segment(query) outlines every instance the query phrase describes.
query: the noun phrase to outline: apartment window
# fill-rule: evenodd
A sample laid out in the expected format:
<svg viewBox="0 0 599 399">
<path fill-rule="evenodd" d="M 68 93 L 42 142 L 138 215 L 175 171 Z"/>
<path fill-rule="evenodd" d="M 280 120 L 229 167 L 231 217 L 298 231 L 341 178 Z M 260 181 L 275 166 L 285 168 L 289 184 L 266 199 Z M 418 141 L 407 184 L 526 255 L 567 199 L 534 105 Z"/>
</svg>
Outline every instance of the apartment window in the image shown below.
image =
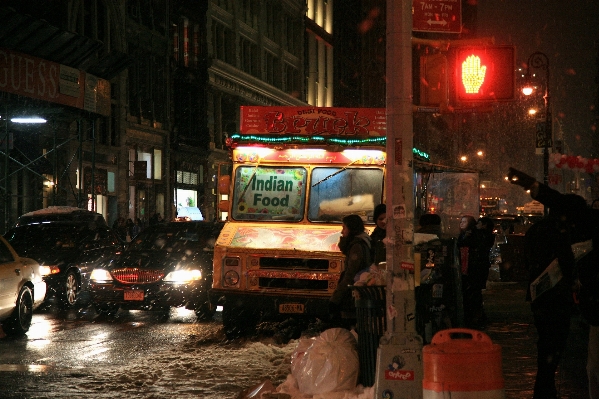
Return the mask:
<svg viewBox="0 0 599 399">
<path fill-rule="evenodd" d="M 247 38 L 241 37 L 240 40 L 240 57 L 241 69 L 245 72 L 254 76 L 258 76 L 258 62 L 257 57 L 258 53 L 258 49 L 257 45 L 253 43 Z"/>
<path fill-rule="evenodd" d="M 243 22 L 255 29 L 257 29 L 258 25 L 258 13 L 259 7 L 258 0 L 242 0 L 242 6 L 241 13 Z"/>
<path fill-rule="evenodd" d="M 265 81 L 270 84 L 276 87 L 281 88 L 280 80 L 278 74 L 278 60 L 275 55 L 267 51 L 266 50 L 264 59 L 265 63 Z"/>
<path fill-rule="evenodd" d="M 214 56 L 215 58 L 235 66 L 234 57 L 234 47 L 233 34 L 230 29 L 215 21 L 213 21 L 212 30 L 212 40 Z"/>
<path fill-rule="evenodd" d="M 167 25 L 166 20 L 164 6 L 159 2 L 152 0 L 127 0 L 127 10 L 128 16 L 140 24 L 163 35 L 167 34 L 165 29 Z"/>
<path fill-rule="evenodd" d="M 298 85 L 299 71 L 295 67 L 289 64 L 285 63 L 284 65 L 285 73 L 285 80 L 283 89 L 286 93 L 290 94 L 299 93 L 299 83 Z"/>
<path fill-rule="evenodd" d="M 273 2 L 268 2 L 266 9 L 266 31 L 265 33 L 268 38 L 274 41 L 277 41 L 277 27 L 280 25 L 277 22 L 278 11 Z"/>
<path fill-rule="evenodd" d="M 284 44 L 287 51 L 297 56 L 299 51 L 298 50 L 299 40 L 303 37 L 303 33 L 298 27 L 298 23 L 292 16 L 288 14 L 284 16 L 285 35 L 285 39 Z"/>
<path fill-rule="evenodd" d="M 198 174 L 193 172 L 183 171 L 177 171 L 176 174 L 177 183 L 182 184 L 193 185 L 197 185 L 198 183 Z"/>
<path fill-rule="evenodd" d="M 199 38 L 199 25 L 194 23 L 187 18 L 181 18 L 178 24 L 173 24 L 171 31 L 173 51 L 173 57 L 178 64 L 188 67 L 197 67 L 199 64 L 201 45 Z"/>
<path fill-rule="evenodd" d="M 134 172 L 135 172 L 134 168 L 136 159 L 136 153 L 134 149 L 129 149 L 128 153 L 129 173 L 129 177 L 130 177 L 134 176 Z"/>
<path fill-rule="evenodd" d="M 79 9 L 79 13 L 76 15 L 77 19 L 75 23 L 77 32 L 83 35 L 103 42 L 102 52 L 105 54 L 109 52 L 111 47 L 111 36 L 110 38 L 111 20 L 108 10 L 102 0 L 89 0 L 81 3 L 83 4 Z"/>
<path fill-rule="evenodd" d="M 159 149 L 154 149 L 154 179 L 157 180 L 162 180 L 162 151 Z"/>
<path fill-rule="evenodd" d="M 144 176 L 148 179 L 152 179 L 152 154 L 148 152 L 138 151 L 137 154 L 137 161 L 145 161 L 147 166 L 146 171 L 146 176 Z"/>
<path fill-rule="evenodd" d="M 115 176 L 115 172 L 108 171 L 107 174 L 107 190 L 109 193 L 113 193 L 116 191 Z"/>
<path fill-rule="evenodd" d="M 232 4 L 232 0 L 212 0 L 212 3 L 216 5 L 222 9 L 228 11 L 228 12 L 232 12 L 233 9 Z"/>
<path fill-rule="evenodd" d="M 136 47 L 133 43 L 129 43 L 131 54 L 134 54 L 134 62 L 129 68 L 129 111 L 131 115 L 137 116 L 149 120 L 161 122 L 165 122 L 166 108 L 166 95 L 167 91 L 166 87 L 165 74 L 166 62 L 164 58 L 154 55 Z"/>
</svg>

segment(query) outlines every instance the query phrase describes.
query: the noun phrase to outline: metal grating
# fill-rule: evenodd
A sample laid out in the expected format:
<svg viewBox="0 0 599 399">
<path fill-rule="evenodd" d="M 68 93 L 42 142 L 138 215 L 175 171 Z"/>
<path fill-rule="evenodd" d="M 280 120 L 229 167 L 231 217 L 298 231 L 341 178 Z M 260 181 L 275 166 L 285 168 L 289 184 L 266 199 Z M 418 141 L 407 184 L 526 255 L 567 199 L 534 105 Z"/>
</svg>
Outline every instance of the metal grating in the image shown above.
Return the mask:
<svg viewBox="0 0 599 399">
<path fill-rule="evenodd" d="M 134 268 L 123 268 L 121 269 L 116 269 L 111 272 L 112 277 L 121 283 L 130 284 L 146 284 L 158 282 L 164 278 L 165 274 L 162 270 L 157 270 Z"/>
</svg>

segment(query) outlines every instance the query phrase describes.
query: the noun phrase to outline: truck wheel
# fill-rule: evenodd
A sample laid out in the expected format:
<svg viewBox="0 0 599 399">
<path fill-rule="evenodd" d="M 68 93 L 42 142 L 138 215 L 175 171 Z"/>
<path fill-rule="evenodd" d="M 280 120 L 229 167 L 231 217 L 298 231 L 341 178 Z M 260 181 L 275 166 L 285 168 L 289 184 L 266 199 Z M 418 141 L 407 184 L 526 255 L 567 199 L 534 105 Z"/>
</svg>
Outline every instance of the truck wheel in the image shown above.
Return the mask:
<svg viewBox="0 0 599 399">
<path fill-rule="evenodd" d="M 23 286 L 18 295 L 15 308 L 9 320 L 8 320 L 6 332 L 11 335 L 24 335 L 29 330 L 32 321 L 33 305 L 33 295 L 31 290 L 27 286 Z"/>
<path fill-rule="evenodd" d="M 230 340 L 242 337 L 248 335 L 250 335 L 255 332 L 255 328 L 258 320 L 257 314 L 252 310 L 245 308 L 231 306 L 224 304 L 222 314 L 223 326 L 226 337 Z"/>
<path fill-rule="evenodd" d="M 211 306 L 209 302 L 206 302 L 199 305 L 198 304 L 194 310 L 194 311 L 198 319 L 199 320 L 203 321 L 207 320 L 211 320 L 215 313 Z"/>
</svg>

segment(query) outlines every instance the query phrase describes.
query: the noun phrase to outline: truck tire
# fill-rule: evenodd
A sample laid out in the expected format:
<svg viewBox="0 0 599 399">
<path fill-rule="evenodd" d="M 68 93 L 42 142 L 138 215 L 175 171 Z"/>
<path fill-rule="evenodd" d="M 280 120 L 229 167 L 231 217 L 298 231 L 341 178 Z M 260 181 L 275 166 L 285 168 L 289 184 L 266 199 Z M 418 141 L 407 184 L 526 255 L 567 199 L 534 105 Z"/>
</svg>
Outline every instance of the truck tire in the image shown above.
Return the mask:
<svg viewBox="0 0 599 399">
<path fill-rule="evenodd" d="M 212 319 L 215 313 L 209 302 L 205 302 L 205 303 L 200 304 L 195 307 L 194 311 L 198 320 L 203 321 Z"/>
<path fill-rule="evenodd" d="M 224 304 L 222 314 L 223 326 L 226 337 L 230 340 L 254 334 L 258 318 L 257 313 L 253 310 L 245 308 L 228 305 Z"/>
</svg>

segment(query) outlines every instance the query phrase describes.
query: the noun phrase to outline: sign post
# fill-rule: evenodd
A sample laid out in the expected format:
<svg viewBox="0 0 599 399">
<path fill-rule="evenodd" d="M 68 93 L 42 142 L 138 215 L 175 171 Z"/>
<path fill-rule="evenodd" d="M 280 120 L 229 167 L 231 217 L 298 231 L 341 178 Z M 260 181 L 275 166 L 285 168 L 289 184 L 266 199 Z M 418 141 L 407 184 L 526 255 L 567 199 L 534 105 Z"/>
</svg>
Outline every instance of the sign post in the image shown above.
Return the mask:
<svg viewBox="0 0 599 399">
<path fill-rule="evenodd" d="M 387 331 L 380 341 L 377 356 L 377 367 L 375 387 L 375 398 L 422 398 L 423 390 L 422 338 L 417 335 L 415 319 L 414 262 L 413 243 L 415 214 L 413 188 L 414 173 L 413 165 L 412 64 L 412 1 L 408 0 L 387 1 L 387 123 L 387 169 L 385 185 L 387 208 L 387 276 L 386 299 Z"/>
</svg>

